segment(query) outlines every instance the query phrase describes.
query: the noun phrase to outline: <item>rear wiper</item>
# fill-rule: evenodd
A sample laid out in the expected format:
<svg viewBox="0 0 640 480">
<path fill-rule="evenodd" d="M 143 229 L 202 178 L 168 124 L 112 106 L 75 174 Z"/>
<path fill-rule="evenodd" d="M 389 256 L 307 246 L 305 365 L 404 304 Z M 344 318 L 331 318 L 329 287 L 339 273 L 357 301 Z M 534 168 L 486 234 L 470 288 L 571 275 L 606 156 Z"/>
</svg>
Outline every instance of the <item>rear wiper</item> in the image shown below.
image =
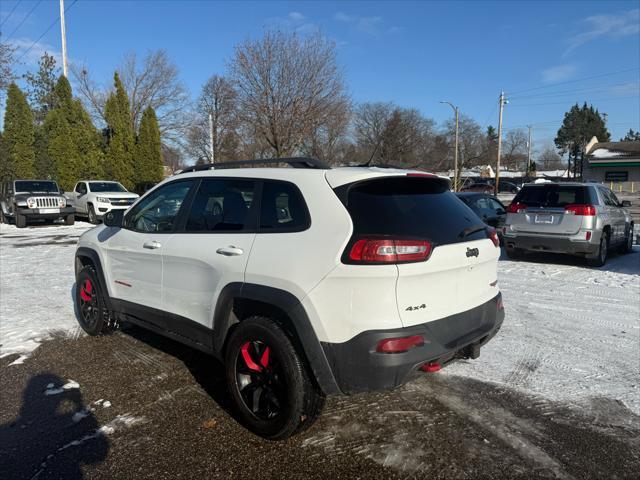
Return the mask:
<svg viewBox="0 0 640 480">
<path fill-rule="evenodd" d="M 472 226 L 464 229 L 458 236 L 458 238 L 464 238 L 472 234 L 486 229 L 488 227 L 485 225 L 475 225 L 477 226 Z"/>
</svg>

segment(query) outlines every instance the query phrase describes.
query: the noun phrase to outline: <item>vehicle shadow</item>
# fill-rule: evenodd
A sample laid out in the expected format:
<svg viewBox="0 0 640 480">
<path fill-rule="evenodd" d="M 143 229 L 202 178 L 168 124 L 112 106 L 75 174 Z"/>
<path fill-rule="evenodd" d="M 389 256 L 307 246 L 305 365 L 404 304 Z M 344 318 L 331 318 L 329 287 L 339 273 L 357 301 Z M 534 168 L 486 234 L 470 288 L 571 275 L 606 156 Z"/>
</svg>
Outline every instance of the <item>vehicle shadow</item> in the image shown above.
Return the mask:
<svg viewBox="0 0 640 480">
<path fill-rule="evenodd" d="M 4 479 L 57 478 L 75 480 L 84 478 L 81 465 L 102 463 L 106 458 L 110 447 L 108 439 L 102 434 L 97 421 L 90 408 L 84 405 L 82 396 L 77 384 L 65 381 L 56 375 L 48 372 L 31 377 L 23 393 L 19 414 L 15 420 L 0 426 L 0 471 Z"/>
<path fill-rule="evenodd" d="M 217 359 L 210 355 L 153 332 L 125 322 L 120 329 L 122 333 L 176 358 L 185 365 L 195 380 L 210 397 L 224 410 L 235 419 L 238 420 L 227 386 L 224 367 Z"/>
<path fill-rule="evenodd" d="M 526 263 L 549 264 L 572 266 L 588 269 L 633 275 L 640 275 L 640 245 L 634 245 L 632 253 L 623 254 L 616 251 L 611 251 L 605 265 L 601 267 L 591 267 L 584 258 L 576 256 L 552 253 L 534 252 L 527 252 L 522 259 L 515 260 L 509 259 L 506 255 L 503 247 L 499 261 L 508 261 Z"/>
</svg>

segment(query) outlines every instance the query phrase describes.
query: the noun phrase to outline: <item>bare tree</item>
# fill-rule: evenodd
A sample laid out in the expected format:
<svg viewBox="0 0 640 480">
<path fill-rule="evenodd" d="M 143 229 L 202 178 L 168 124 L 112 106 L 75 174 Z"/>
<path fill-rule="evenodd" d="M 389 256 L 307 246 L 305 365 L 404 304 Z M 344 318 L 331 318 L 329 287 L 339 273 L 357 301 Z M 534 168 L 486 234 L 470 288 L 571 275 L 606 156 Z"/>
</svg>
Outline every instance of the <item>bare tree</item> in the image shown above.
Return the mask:
<svg viewBox="0 0 640 480">
<path fill-rule="evenodd" d="M 528 140 L 527 135 L 522 129 L 518 129 L 514 130 L 511 130 L 506 133 L 502 146 L 502 153 L 501 164 L 508 168 L 513 170 L 526 168 L 527 156 L 527 150 Z"/>
<path fill-rule="evenodd" d="M 260 40 L 248 40 L 236 47 L 235 54 L 229 66 L 238 94 L 239 118 L 246 132 L 257 136 L 252 143 L 259 144 L 266 143 L 274 156 L 279 157 L 295 154 L 301 151 L 306 142 L 320 129 L 334 122 L 335 117 L 343 115 L 349 102 L 342 75 L 336 63 L 335 45 L 319 33 L 303 38 L 294 33 L 267 31 Z"/>
<path fill-rule="evenodd" d="M 16 78 L 13 70 L 15 47 L 7 43 L 0 42 L 0 91 L 5 91 L 11 82 Z"/>
<path fill-rule="evenodd" d="M 156 112 L 161 133 L 164 139 L 168 139 L 176 142 L 180 141 L 185 128 L 188 123 L 186 113 L 189 100 L 186 88 L 179 79 L 179 72 L 164 50 L 157 50 L 146 55 L 142 62 L 138 62 L 137 56 L 133 53 L 126 55 L 122 63 L 117 69 L 130 100 L 132 120 L 137 129 L 145 109 L 152 107 Z M 72 72 L 78 85 L 77 91 L 96 120 L 104 121 L 104 106 L 110 90 L 100 87 L 91 77 L 87 67 L 73 67 Z"/>
<path fill-rule="evenodd" d="M 204 84 L 193 115 L 193 119 L 187 135 L 188 139 L 187 150 L 194 158 L 203 158 L 212 161 L 211 142 L 211 136 L 213 140 L 213 161 L 227 160 L 236 157 L 239 144 L 237 129 L 238 124 L 237 113 L 237 94 L 231 82 L 224 77 L 214 75 Z M 211 114 L 212 123 L 210 131 L 209 116 Z"/>
<path fill-rule="evenodd" d="M 459 164 L 461 168 L 467 168 L 477 166 L 485 162 L 485 142 L 480 125 L 470 117 L 462 114 L 459 118 Z M 447 163 L 453 167 L 453 159 L 455 140 L 455 120 L 450 120 L 445 123 L 445 134 L 448 140 L 450 147 L 448 154 L 451 160 Z"/>
<path fill-rule="evenodd" d="M 538 169 L 547 170 L 552 170 L 566 168 L 566 164 L 563 164 L 561 156 L 558 154 L 556 149 L 552 145 L 547 145 L 538 156 L 536 162 L 538 166 Z"/>
<path fill-rule="evenodd" d="M 162 154 L 163 164 L 171 173 L 175 172 L 184 168 L 184 164 L 182 156 L 179 150 L 176 148 L 162 144 Z"/>
</svg>

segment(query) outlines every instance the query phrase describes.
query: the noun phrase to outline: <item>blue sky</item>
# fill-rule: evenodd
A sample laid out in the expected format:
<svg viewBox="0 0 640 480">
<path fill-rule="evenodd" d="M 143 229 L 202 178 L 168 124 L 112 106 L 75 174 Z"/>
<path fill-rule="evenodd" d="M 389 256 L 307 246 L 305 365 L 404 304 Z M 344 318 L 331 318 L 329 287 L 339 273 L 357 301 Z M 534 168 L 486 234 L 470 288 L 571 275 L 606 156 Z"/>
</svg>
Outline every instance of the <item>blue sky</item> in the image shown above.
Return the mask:
<svg viewBox="0 0 640 480">
<path fill-rule="evenodd" d="M 505 130 L 532 124 L 536 147 L 551 142 L 565 112 L 575 102 L 589 101 L 608 115 L 608 125 L 615 141 L 630 128 L 640 129 L 640 1 L 563 1 L 337 2 L 88 1 L 78 0 L 67 13 L 68 54 L 72 62 L 86 65 L 96 79 L 107 82 L 124 54 L 132 51 L 142 55 L 152 49 L 167 49 L 194 98 L 205 80 L 214 73 L 223 73 L 237 42 L 260 35 L 264 28 L 279 28 L 303 33 L 320 30 L 335 42 L 351 95 L 355 101 L 392 101 L 407 107 L 414 107 L 440 123 L 451 117 L 451 109 L 437 101 L 450 100 L 482 125 L 497 124 L 497 100 L 501 90 L 505 90 L 511 103 L 505 107 Z M 59 24 L 44 33 L 58 18 L 58 1 L 1 0 L 2 38 L 20 47 L 21 69 L 32 68 L 42 51 L 60 53 Z M 68 8 L 75 0 L 65 0 Z"/>
</svg>

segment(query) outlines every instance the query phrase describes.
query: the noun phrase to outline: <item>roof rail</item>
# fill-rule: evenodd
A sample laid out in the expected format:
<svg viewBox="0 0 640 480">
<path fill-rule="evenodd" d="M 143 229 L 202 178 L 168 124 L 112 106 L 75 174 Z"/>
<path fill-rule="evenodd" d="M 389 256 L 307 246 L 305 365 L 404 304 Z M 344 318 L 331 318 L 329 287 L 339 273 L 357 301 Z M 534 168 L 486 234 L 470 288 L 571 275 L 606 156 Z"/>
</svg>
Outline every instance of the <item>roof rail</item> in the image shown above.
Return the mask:
<svg viewBox="0 0 640 480">
<path fill-rule="evenodd" d="M 310 157 L 293 157 L 289 158 L 252 159 L 247 160 L 213 163 L 191 166 L 180 171 L 179 174 L 198 171 L 236 168 L 244 166 L 261 165 L 287 164 L 294 168 L 321 169 L 332 169 L 328 164 L 318 159 Z"/>
</svg>

